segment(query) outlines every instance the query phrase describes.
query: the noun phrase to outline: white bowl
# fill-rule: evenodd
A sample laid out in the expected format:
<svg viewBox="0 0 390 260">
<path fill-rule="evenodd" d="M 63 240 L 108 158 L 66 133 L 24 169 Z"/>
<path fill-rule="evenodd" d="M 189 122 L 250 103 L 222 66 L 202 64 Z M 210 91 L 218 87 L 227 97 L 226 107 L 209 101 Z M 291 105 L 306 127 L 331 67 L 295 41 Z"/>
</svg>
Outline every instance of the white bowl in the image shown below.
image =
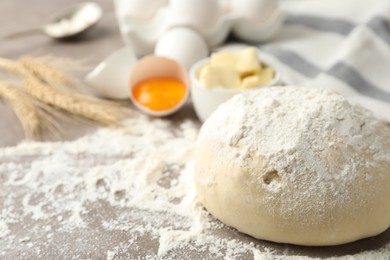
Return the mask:
<svg viewBox="0 0 390 260">
<path fill-rule="evenodd" d="M 280 82 L 280 76 L 279 72 L 275 70 L 275 75 L 273 80 L 266 85 L 264 85 L 247 89 L 237 89 L 215 88 L 209 89 L 204 86 L 198 79 L 200 69 L 206 64 L 210 63 L 210 58 L 206 58 L 198 62 L 192 67 L 190 71 L 191 93 L 192 102 L 196 113 L 200 120 L 203 122 L 217 109 L 219 105 L 223 103 L 235 95 L 240 93 L 244 91 L 249 91 L 260 88 L 278 85 Z M 270 66 L 268 64 L 262 61 L 261 63 L 266 66 Z"/>
</svg>

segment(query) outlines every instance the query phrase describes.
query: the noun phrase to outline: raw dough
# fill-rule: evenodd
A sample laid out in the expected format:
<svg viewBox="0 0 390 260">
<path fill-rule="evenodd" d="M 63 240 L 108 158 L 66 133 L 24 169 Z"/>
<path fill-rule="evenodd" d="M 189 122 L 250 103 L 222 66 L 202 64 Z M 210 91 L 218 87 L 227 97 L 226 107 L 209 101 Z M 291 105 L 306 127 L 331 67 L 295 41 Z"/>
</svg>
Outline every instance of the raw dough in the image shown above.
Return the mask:
<svg viewBox="0 0 390 260">
<path fill-rule="evenodd" d="M 286 87 L 271 87 L 246 92 L 235 96 L 217 109 L 202 127 L 198 140 L 195 158 L 195 178 L 199 199 L 209 212 L 226 224 L 254 237 L 271 241 L 305 245 L 337 245 L 376 235 L 386 230 L 390 223 L 390 128 L 388 124 L 375 118 L 365 109 L 351 103 L 339 94 L 316 88 Z"/>
</svg>

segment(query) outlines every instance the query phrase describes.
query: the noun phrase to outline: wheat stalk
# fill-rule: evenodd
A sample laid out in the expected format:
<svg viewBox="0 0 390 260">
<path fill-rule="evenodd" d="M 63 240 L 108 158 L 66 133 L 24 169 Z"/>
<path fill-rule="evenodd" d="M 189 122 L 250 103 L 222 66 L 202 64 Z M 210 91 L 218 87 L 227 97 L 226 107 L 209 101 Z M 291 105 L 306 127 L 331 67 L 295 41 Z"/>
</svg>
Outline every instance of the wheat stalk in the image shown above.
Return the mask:
<svg viewBox="0 0 390 260">
<path fill-rule="evenodd" d="M 74 83 L 73 79 L 57 68 L 62 67 L 69 67 L 73 65 L 77 68 L 79 63 L 64 59 L 45 57 L 37 58 L 26 56 L 16 61 L 4 59 L 0 59 L 0 67 L 9 72 L 17 75 L 24 79 L 24 84 L 25 95 L 29 96 L 32 100 L 36 100 L 43 104 L 50 106 L 51 112 L 54 112 L 54 108 L 61 110 L 88 120 L 94 122 L 109 126 L 120 126 L 121 119 L 130 113 L 129 110 L 113 102 L 105 101 L 86 95 L 84 95 L 69 87 Z M 51 64 L 55 64 L 54 68 Z"/>
<path fill-rule="evenodd" d="M 22 66 L 17 61 L 1 58 L 0 59 L 0 68 L 8 72 L 21 77 L 25 77 L 29 75 L 30 73 L 29 71 Z"/>
<path fill-rule="evenodd" d="M 30 76 L 24 82 L 24 87 L 27 93 L 28 93 L 35 98 L 51 106 L 88 119 L 108 126 L 119 126 L 122 118 L 130 112 L 128 110 L 112 102 L 104 101 L 77 93 L 70 93 L 59 89 L 55 89 L 36 77 Z"/>
<path fill-rule="evenodd" d="M 55 136 L 57 133 L 58 127 L 56 123 L 49 114 L 50 112 L 50 108 L 44 105 L 39 103 L 21 89 L 17 87 L 10 84 L 4 82 L 0 82 L 0 97 L 5 101 L 10 104 L 21 123 L 24 130 L 25 135 L 27 139 L 38 140 L 42 138 L 42 129 L 49 129 Z"/>
<path fill-rule="evenodd" d="M 51 84 L 56 84 L 65 85 L 69 87 L 74 85 L 75 81 L 72 77 L 68 76 L 64 71 L 76 70 L 80 70 L 83 68 L 79 62 L 66 59 L 56 58 L 50 57 L 52 56 L 38 57 L 24 56 L 17 61 L 1 58 L 0 59 L 0 68 L 1 68 L 11 73 L 21 77 L 26 77 L 32 74 Z"/>
<path fill-rule="evenodd" d="M 60 84 L 70 86 L 74 84 L 75 80 L 71 77 L 66 74 L 67 71 L 74 70 L 78 70 L 82 67 L 76 61 L 72 61 L 67 59 L 54 58 L 50 56 L 41 57 L 37 58 L 29 56 L 25 56 L 19 59 L 19 64 L 26 69 L 39 77 L 50 84 Z"/>
</svg>

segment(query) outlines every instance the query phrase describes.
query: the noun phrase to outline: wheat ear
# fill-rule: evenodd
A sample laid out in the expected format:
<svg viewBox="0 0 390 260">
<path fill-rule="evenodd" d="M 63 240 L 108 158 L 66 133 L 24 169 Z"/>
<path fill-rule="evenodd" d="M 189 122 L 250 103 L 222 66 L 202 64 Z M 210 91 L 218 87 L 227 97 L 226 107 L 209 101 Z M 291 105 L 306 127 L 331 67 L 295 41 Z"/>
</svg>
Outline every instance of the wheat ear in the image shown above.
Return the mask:
<svg viewBox="0 0 390 260">
<path fill-rule="evenodd" d="M 30 73 L 29 71 L 22 66 L 17 61 L 1 58 L 0 59 L 0 68 L 10 73 L 18 76 L 25 77 L 29 75 Z"/>
<path fill-rule="evenodd" d="M 28 56 L 24 56 L 19 59 L 19 64 L 26 69 L 35 74 L 41 78 L 45 81 L 49 83 L 57 83 L 65 85 L 71 85 L 74 83 L 72 78 L 64 73 L 64 72 L 56 68 L 46 61 L 48 59 L 42 58 L 36 58 Z"/>
<path fill-rule="evenodd" d="M 78 63 L 62 59 L 38 58 L 34 58 L 27 56 L 22 58 L 17 62 L 10 60 L 0 58 L 0 67 L 10 72 L 21 76 L 24 80 L 24 88 L 26 92 L 39 101 L 47 105 L 90 120 L 91 121 L 110 126 L 119 126 L 121 119 L 130 113 L 129 110 L 113 102 L 105 101 L 82 94 L 71 88 L 63 88 L 68 87 L 73 83 L 72 78 L 56 68 L 52 68 L 50 64 L 46 64 L 47 59 L 58 65 L 68 66 Z"/>
<path fill-rule="evenodd" d="M 55 89 L 36 77 L 30 76 L 25 80 L 24 85 L 26 92 L 40 101 L 56 108 L 64 110 L 72 114 L 77 115 L 102 124 L 110 126 L 119 126 L 121 119 L 130 112 L 123 107 L 110 102 L 106 102 L 83 95 L 74 93 L 70 93 L 59 89 Z"/>
<path fill-rule="evenodd" d="M 40 104 L 30 96 L 21 89 L 8 83 L 0 82 L 0 97 L 12 107 L 14 111 L 21 123 L 24 130 L 25 135 L 27 139 L 36 140 L 40 140 L 42 136 L 42 129 L 48 129 L 55 135 L 58 128 L 55 121 L 53 121 L 49 114 L 50 108 L 46 107 L 42 104 Z"/>
</svg>

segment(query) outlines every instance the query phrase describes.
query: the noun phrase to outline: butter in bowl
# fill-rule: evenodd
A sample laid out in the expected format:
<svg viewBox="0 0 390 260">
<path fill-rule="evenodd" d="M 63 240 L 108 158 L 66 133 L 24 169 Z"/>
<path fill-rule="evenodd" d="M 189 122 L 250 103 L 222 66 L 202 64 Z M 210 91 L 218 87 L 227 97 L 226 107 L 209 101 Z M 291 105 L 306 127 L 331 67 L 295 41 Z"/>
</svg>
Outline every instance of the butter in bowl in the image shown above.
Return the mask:
<svg viewBox="0 0 390 260">
<path fill-rule="evenodd" d="M 279 84 L 280 76 L 278 72 L 260 59 L 259 51 L 252 47 L 236 51 L 223 51 L 212 54 L 210 58 L 203 59 L 195 64 L 190 70 L 191 90 L 192 101 L 197 115 L 201 121 L 205 121 L 208 117 L 219 105 L 240 92 Z"/>
</svg>

